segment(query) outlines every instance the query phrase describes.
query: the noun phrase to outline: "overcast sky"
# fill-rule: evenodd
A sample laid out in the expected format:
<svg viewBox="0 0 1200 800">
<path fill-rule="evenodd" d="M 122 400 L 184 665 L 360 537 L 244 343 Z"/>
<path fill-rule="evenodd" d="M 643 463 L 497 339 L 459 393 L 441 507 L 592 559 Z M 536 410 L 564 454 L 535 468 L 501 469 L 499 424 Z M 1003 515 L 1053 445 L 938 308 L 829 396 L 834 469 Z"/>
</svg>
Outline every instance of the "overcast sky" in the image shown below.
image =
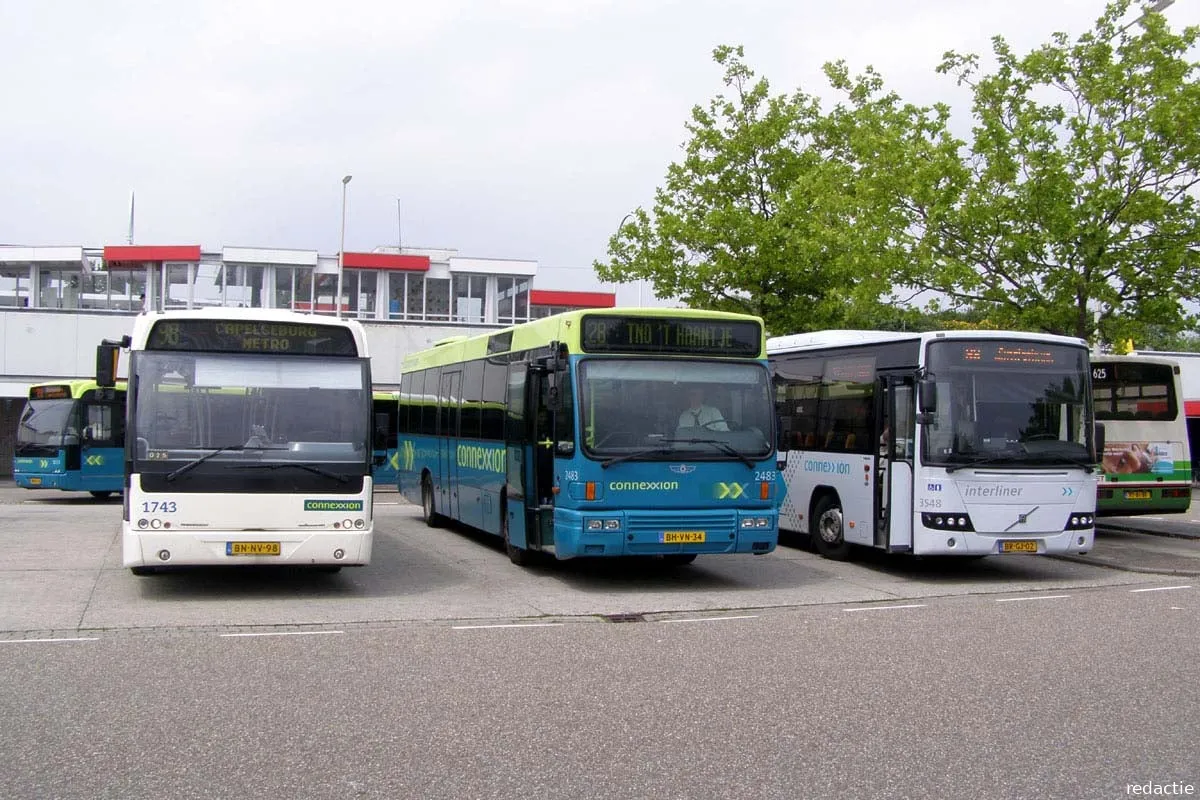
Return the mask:
<svg viewBox="0 0 1200 800">
<path fill-rule="evenodd" d="M 463 256 L 534 259 L 541 265 L 538 288 L 602 289 L 589 269 L 628 210 L 649 203 L 669 164 L 679 159 L 690 109 L 724 90 L 710 52 L 719 44 L 744 45 L 747 62 L 780 93 L 797 89 L 826 95 L 820 69 L 825 61 L 844 57 L 855 72 L 871 63 L 905 99 L 922 103 L 944 100 L 963 114 L 970 98 L 933 69 L 948 48 L 987 54 L 991 35 L 1002 34 L 1022 53 L 1061 29 L 1075 38 L 1103 11 L 1102 0 L 1010 0 L 1002 3 L 941 0 L 869 0 L 819 3 L 808 0 L 464 0 L 317 2 L 113 2 L 109 0 L 0 0 L 0 244 L 96 246 L 125 243 L 130 190 L 136 191 L 136 243 L 313 248 L 332 254 L 338 249 L 342 175 L 350 174 L 346 249 L 396 245 L 456 248 Z M 1165 13 L 1175 27 L 1200 22 L 1200 0 L 1179 0 Z M 624 287 L 622 302 L 637 300 L 637 288 Z"/>
</svg>

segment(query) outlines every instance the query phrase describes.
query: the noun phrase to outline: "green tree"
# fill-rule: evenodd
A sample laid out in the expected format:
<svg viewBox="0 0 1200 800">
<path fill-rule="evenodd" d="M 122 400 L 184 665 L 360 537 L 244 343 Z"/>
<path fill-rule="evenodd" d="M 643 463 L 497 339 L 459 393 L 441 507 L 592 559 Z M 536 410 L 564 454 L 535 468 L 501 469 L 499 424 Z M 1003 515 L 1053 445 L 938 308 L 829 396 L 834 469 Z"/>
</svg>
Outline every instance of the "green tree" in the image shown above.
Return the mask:
<svg viewBox="0 0 1200 800">
<path fill-rule="evenodd" d="M 609 262 L 594 264 L 601 279 L 618 282 L 648 279 L 659 297 L 679 296 L 689 306 L 748 312 L 762 316 L 773 333 L 784 333 L 872 323 L 879 327 L 901 327 L 913 313 L 899 304 L 879 301 L 889 287 L 895 236 L 858 236 L 850 230 L 854 219 L 874 221 L 861 230 L 885 231 L 879 203 L 867 203 L 857 193 L 856 166 L 837 155 L 845 129 L 822 113 L 817 99 L 802 92 L 772 97 L 767 80 L 757 78 L 743 61 L 742 47 L 718 47 L 713 59 L 725 69 L 724 80 L 733 97 L 718 95 L 704 108 L 696 106 L 686 127 L 690 135 L 682 162 L 670 165 L 651 210 L 637 209 L 609 241 Z M 878 88 L 877 76 L 872 73 L 853 81 L 842 73 L 845 91 L 869 99 Z"/>
<path fill-rule="evenodd" d="M 1054 34 L 1051 42 L 1018 59 L 1002 37 L 992 39 L 997 68 L 991 75 L 980 75 L 977 56 L 947 53 L 938 71 L 953 74 L 973 92 L 974 133 L 967 162 L 971 181 L 952 203 L 931 206 L 930 221 L 919 230 L 922 246 L 935 254 L 930 271 L 906 276 L 914 285 L 943 293 L 952 305 L 974 307 L 1004 326 L 1074 335 L 1104 342 L 1168 337 L 1195 323 L 1185 301 L 1200 297 L 1200 230 L 1195 193 L 1200 163 L 1200 96 L 1195 63 L 1190 59 L 1200 30 L 1194 26 L 1173 34 L 1160 14 L 1146 13 L 1133 28 L 1119 24 L 1131 6 L 1127 0 L 1110 3 L 1093 28 L 1071 44 L 1064 33 Z"/>
</svg>

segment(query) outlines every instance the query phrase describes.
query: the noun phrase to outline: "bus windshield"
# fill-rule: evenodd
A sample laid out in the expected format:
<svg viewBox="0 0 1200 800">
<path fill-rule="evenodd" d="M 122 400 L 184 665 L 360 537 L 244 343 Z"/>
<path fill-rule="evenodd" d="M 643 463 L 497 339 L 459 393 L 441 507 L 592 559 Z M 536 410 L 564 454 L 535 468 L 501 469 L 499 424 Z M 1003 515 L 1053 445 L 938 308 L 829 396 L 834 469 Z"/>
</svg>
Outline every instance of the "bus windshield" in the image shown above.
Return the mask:
<svg viewBox="0 0 1200 800">
<path fill-rule="evenodd" d="M 369 440 L 370 388 L 363 359 L 261 356 L 255 355 L 140 352 L 134 366 L 136 381 L 136 458 L 141 472 L 175 472 L 180 460 L 188 462 L 205 456 L 205 472 L 251 458 L 256 463 L 365 463 Z"/>
<path fill-rule="evenodd" d="M 50 448 L 56 449 L 65 443 L 78 443 L 78 431 L 71 427 L 75 421 L 72 416 L 76 403 L 75 399 L 56 399 L 52 400 L 30 400 L 21 416 L 16 439 L 16 451 L 18 455 L 30 452 L 31 449 Z M 65 437 L 76 437 L 73 441 Z"/>
<path fill-rule="evenodd" d="M 767 372 L 763 364 L 707 361 L 640 359 L 592 359 L 579 363 L 579 400 L 586 451 L 596 458 L 608 458 L 645 453 L 646 459 L 697 459 L 764 458 L 772 452 L 774 414 Z"/>
<path fill-rule="evenodd" d="M 923 461 L 928 464 L 1009 463 L 1083 462 L 1089 459 L 1090 420 L 1085 395 L 1087 383 L 1087 355 L 1085 349 L 1041 343 L 1033 346 L 1017 341 L 1002 343 L 965 343 L 961 340 L 929 343 L 926 374 L 936 385 L 936 410 L 927 419 L 923 441 Z"/>
</svg>

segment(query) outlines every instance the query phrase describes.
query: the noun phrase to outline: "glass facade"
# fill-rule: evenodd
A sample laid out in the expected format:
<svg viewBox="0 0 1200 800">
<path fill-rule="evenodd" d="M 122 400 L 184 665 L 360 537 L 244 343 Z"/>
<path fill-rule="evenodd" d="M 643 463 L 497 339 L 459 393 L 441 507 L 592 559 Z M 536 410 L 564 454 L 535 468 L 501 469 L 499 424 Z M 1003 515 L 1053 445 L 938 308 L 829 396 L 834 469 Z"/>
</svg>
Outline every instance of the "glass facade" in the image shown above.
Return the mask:
<svg viewBox="0 0 1200 800">
<path fill-rule="evenodd" d="M 89 271 L 73 264 L 69 267 L 16 263 L 0 264 L 0 308 L 78 309 L 129 313 L 143 310 L 218 307 L 276 308 L 336 315 L 337 273 L 308 266 L 226 263 L 219 260 L 111 265 L 92 257 Z M 341 306 L 343 315 L 365 320 L 466 324 L 514 324 L 574 309 L 570 306 L 531 305 L 532 277 L 459 272 L 448 277 L 435 277 L 424 271 L 351 268 L 343 270 Z"/>
</svg>

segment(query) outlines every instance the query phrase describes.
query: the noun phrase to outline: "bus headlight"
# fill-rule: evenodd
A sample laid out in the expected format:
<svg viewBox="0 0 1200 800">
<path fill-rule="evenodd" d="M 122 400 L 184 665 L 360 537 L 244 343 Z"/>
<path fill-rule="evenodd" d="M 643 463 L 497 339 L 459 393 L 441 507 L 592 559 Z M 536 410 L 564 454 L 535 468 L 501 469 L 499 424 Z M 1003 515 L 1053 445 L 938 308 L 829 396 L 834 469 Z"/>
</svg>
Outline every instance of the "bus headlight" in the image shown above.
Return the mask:
<svg viewBox="0 0 1200 800">
<path fill-rule="evenodd" d="M 743 517 L 740 524 L 742 528 L 746 529 L 753 528 L 766 528 L 770 527 L 770 519 L 767 517 Z"/>
<path fill-rule="evenodd" d="M 922 512 L 921 517 L 923 526 L 929 528 L 937 530 L 964 531 L 975 531 L 969 516 L 964 512 L 940 513 L 932 513 Z"/>
<path fill-rule="evenodd" d="M 1094 515 L 1090 513 L 1072 513 L 1069 518 L 1066 526 L 1066 530 L 1085 530 L 1094 527 L 1095 522 Z"/>
<path fill-rule="evenodd" d="M 621 519 L 608 518 L 610 519 L 593 518 L 586 520 L 585 529 L 589 531 L 616 531 L 621 529 Z"/>
</svg>

